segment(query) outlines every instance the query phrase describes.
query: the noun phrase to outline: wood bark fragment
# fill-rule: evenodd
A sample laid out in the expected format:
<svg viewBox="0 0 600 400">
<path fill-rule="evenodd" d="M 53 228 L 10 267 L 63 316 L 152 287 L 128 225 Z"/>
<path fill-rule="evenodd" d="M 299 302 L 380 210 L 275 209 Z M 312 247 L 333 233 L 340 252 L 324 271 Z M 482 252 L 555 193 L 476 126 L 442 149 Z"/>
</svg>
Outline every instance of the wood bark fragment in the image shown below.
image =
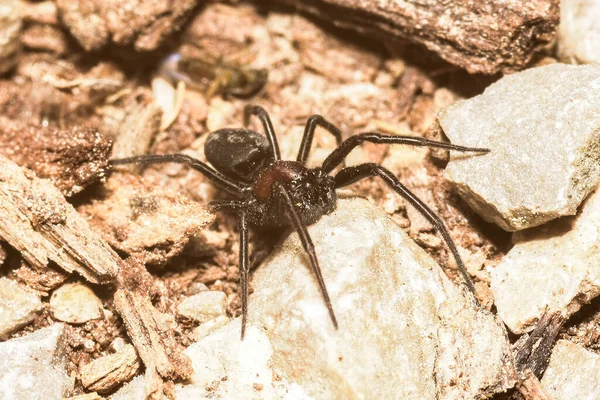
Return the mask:
<svg viewBox="0 0 600 400">
<path fill-rule="evenodd" d="M 80 379 L 84 387 L 88 390 L 99 392 L 104 392 L 109 391 L 120 384 L 129 380 L 137 373 L 141 366 L 140 361 L 133 345 L 127 345 L 116 353 L 108 355 L 93 361 L 83 367 L 80 374 Z"/>
<path fill-rule="evenodd" d="M 515 345 L 515 362 L 518 374 L 518 380 L 515 391 L 511 396 L 511 400 L 550 400 L 551 398 L 544 391 L 539 380 L 543 374 L 548 365 L 551 353 L 555 343 L 558 334 L 566 319 L 558 312 L 551 313 L 547 312 L 540 319 L 533 331 L 526 336 L 523 336 Z"/>
<path fill-rule="evenodd" d="M 552 400 L 550 396 L 545 392 L 539 380 L 531 370 L 527 369 L 525 372 L 521 373 L 520 379 L 516 386 L 516 388 L 521 399 L 526 400 Z"/>
<path fill-rule="evenodd" d="M 42 269 L 52 262 L 68 272 L 77 272 L 93 283 L 106 283 L 116 277 L 121 261 L 117 254 L 90 227 L 86 219 L 79 215 L 54 185 L 50 181 L 37 178 L 35 174 L 0 155 L 0 237 L 14 247 L 32 267 Z"/>
<path fill-rule="evenodd" d="M 162 399 L 162 394 L 170 387 L 167 381 L 189 378 L 193 371 L 190 359 L 182 353 L 183 347 L 178 344 L 173 333 L 176 322 L 172 316 L 162 313 L 153 306 L 152 298 L 158 295 L 159 290 L 139 259 L 131 257 L 125 261 L 118 280 L 119 287 L 114 296 L 115 307 L 121 316 L 129 336 L 146 368 L 146 399 Z"/>
<path fill-rule="evenodd" d="M 496 0 L 484 1 L 460 0 L 450 1 L 422 0 L 392 1 L 362 0 L 317 0 L 298 2 L 294 0 L 281 0 L 285 3 L 318 16 L 323 20 L 331 21 L 334 25 L 374 35 L 391 42 L 400 39 L 419 43 L 438 54 L 442 58 L 473 73 L 493 74 L 497 72 L 510 72 L 523 68 L 536 51 L 553 40 L 559 20 L 559 0 L 534 0 L 529 2 Z"/>
<path fill-rule="evenodd" d="M 80 191 L 86 186 L 103 177 L 107 169 L 112 143 L 109 139 L 100 134 L 97 130 L 90 128 L 75 127 L 68 130 L 62 130 L 25 123 L 0 116 L 0 153 L 20 165 L 31 169 L 41 178 L 48 178 L 58 187 L 65 196 L 70 196 Z"/>
</svg>

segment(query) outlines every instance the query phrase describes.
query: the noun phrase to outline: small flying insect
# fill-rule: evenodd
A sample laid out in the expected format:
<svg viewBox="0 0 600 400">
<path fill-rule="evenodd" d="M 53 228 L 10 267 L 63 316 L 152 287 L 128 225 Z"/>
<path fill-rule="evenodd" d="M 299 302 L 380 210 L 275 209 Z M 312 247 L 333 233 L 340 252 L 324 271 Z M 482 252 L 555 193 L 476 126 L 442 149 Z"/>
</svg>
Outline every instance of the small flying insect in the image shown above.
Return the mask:
<svg viewBox="0 0 600 400">
<path fill-rule="evenodd" d="M 183 56 L 177 52 L 167 57 L 162 63 L 159 70 L 164 77 L 172 81 L 182 81 L 192 88 L 203 92 L 208 99 L 218 94 L 229 95 L 237 98 L 246 99 L 255 95 L 266 85 L 268 74 L 267 70 L 253 68 L 232 62 L 227 62 L 220 58 L 209 56 L 199 57 Z"/>
</svg>

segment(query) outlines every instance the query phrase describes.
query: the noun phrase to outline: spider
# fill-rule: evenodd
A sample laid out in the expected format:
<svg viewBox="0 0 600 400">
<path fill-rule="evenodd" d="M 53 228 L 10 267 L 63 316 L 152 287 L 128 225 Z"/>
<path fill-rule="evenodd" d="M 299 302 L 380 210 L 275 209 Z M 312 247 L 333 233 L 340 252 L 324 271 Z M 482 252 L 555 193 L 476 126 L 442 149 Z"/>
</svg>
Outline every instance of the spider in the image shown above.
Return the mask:
<svg viewBox="0 0 600 400">
<path fill-rule="evenodd" d="M 234 198 L 229 200 L 211 202 L 210 207 L 215 211 L 227 210 L 236 213 L 240 238 L 239 265 L 242 305 L 241 339 L 244 340 L 248 308 L 248 232 L 249 226 L 260 229 L 279 231 L 291 227 L 297 232 L 309 260 L 334 327 L 339 327 L 321 271 L 313 243 L 306 227 L 336 209 L 336 189 L 372 176 L 380 177 L 387 185 L 411 204 L 439 231 L 454 257 L 466 286 L 473 294 L 475 290 L 450 234 L 442 221 L 431 209 L 404 186 L 391 171 L 375 163 L 368 163 L 342 168 L 335 176 L 330 174 L 354 148 L 365 142 L 380 144 L 400 144 L 431 147 L 466 152 L 488 153 L 489 149 L 465 147 L 418 137 L 385 135 L 375 132 L 360 133 L 342 141 L 341 130 L 319 115 L 312 115 L 307 121 L 296 161 L 281 161 L 280 152 L 272 124 L 268 114 L 261 106 L 247 105 L 244 110 L 244 126 L 247 127 L 251 116 L 257 117 L 263 126 L 266 135 L 244 128 L 225 128 L 210 133 L 205 144 L 205 155 L 211 166 L 185 154 L 146 155 L 110 160 L 111 165 L 135 163 L 145 165 L 160 163 L 181 163 L 189 166 L 202 174 Z M 320 126 L 335 137 L 338 147 L 329 154 L 320 167 L 309 169 L 306 165 L 316 126 Z"/>
</svg>

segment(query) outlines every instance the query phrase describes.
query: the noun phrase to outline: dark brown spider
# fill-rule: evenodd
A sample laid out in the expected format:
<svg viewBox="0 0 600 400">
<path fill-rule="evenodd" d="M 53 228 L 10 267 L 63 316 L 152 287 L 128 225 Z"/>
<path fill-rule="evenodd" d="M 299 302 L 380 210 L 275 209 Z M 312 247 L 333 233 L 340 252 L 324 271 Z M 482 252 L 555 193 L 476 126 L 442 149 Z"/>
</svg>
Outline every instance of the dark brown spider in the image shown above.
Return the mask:
<svg viewBox="0 0 600 400">
<path fill-rule="evenodd" d="M 394 190 L 420 211 L 440 233 L 453 254 L 465 284 L 471 292 L 475 291 L 455 245 L 441 219 L 426 205 L 405 187 L 390 171 L 375 163 L 367 163 L 341 169 L 335 176 L 329 175 L 345 158 L 352 150 L 363 142 L 382 144 L 404 144 L 418 146 L 427 146 L 458 151 L 488 153 L 489 149 L 465 147 L 416 137 L 384 135 L 373 131 L 356 135 L 342 142 L 340 130 L 319 115 L 313 115 L 308 119 L 296 161 L 282 161 L 273 127 L 267 112 L 260 106 L 247 105 L 244 111 L 244 126 L 248 126 L 249 118 L 254 114 L 263 125 L 266 136 L 245 128 L 226 128 L 210 133 L 205 144 L 205 155 L 214 168 L 185 154 L 148 155 L 112 160 L 111 165 L 134 163 L 147 165 L 157 163 L 183 163 L 202 173 L 215 184 L 233 196 L 233 200 L 210 202 L 214 210 L 230 210 L 236 213 L 240 232 L 239 270 L 241 283 L 242 311 L 242 340 L 244 336 L 247 316 L 248 290 L 248 226 L 271 230 L 281 230 L 291 226 L 296 230 L 309 259 L 333 323 L 337 330 L 338 325 L 307 227 L 336 208 L 336 189 L 370 176 L 379 176 Z M 325 160 L 321 167 L 309 168 L 305 167 L 316 126 L 322 126 L 336 138 L 338 146 Z"/>
</svg>

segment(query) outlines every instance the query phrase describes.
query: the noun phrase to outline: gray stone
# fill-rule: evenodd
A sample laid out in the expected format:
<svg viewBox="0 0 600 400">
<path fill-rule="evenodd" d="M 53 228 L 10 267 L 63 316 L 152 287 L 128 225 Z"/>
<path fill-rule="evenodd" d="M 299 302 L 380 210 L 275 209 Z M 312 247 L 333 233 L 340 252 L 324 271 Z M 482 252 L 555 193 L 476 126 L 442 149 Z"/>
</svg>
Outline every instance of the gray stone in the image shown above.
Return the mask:
<svg viewBox="0 0 600 400">
<path fill-rule="evenodd" d="M 185 352 L 193 361 L 194 375 L 185 383 L 176 385 L 175 391 L 177 399 L 205 399 L 209 398 L 222 399 L 251 400 L 255 399 L 274 400 L 284 399 L 293 400 L 312 400 L 299 385 L 288 383 L 279 377 L 270 364 L 273 349 L 266 334 L 252 325 L 248 327 L 244 341 L 240 341 L 240 320 L 238 319 L 217 330 L 209 336 L 189 347 Z M 110 400 L 144 399 L 144 379 L 140 375 L 112 396 Z"/>
<path fill-rule="evenodd" d="M 204 291 L 189 297 L 182 301 L 177 307 L 177 312 L 180 316 L 194 320 L 201 323 L 220 316 L 226 315 L 226 309 L 227 303 L 226 298 L 226 294 L 220 291 Z"/>
<path fill-rule="evenodd" d="M 298 385 L 290 385 L 283 379 L 278 379 L 278 375 L 274 371 L 270 362 L 273 352 L 272 346 L 264 332 L 256 327 L 248 327 L 244 341 L 239 340 L 241 327 L 239 318 L 199 342 L 189 347 L 185 352 L 193 361 L 194 373 L 188 385 L 178 385 L 175 396 L 180 399 L 206 398 L 210 396 L 214 398 L 247 400 L 258 399 L 272 400 L 283 399 L 287 395 L 292 399 L 310 399 Z"/>
<path fill-rule="evenodd" d="M 560 56 L 565 62 L 576 63 L 600 63 L 600 23 L 598 23 L 598 15 L 600 15 L 600 1 L 596 0 L 561 0 L 560 13 L 561 11 L 558 46 Z"/>
<path fill-rule="evenodd" d="M 289 382 L 301 385 L 311 397 L 322 399 L 396 398 L 409 399 L 459 399 L 491 396 L 512 386 L 515 378 L 512 356 L 503 325 L 488 312 L 476 309 L 457 287 L 452 284 L 435 261 L 418 246 L 380 210 L 362 199 L 339 200 L 338 209 L 309 227 L 340 328 L 334 329 L 306 256 L 296 234 L 292 234 L 283 244 L 256 272 L 253 279 L 254 292 L 251 297 L 249 321 L 268 336 L 274 349 L 270 363 Z M 239 351 L 248 351 L 244 345 Z"/>
<path fill-rule="evenodd" d="M 584 348 L 567 340 L 559 340 L 555 346 L 547 369 L 541 381 L 543 388 L 552 400 L 596 400 L 600 398 L 600 355 Z"/>
<path fill-rule="evenodd" d="M 537 321 L 547 309 L 551 312 L 559 311 L 566 316 L 573 314 L 584 304 L 600 294 L 600 254 L 598 250 L 600 246 L 600 192 L 596 191 L 585 202 L 578 216 L 563 218 L 540 227 L 513 235 L 514 246 L 496 267 L 491 272 L 491 286 L 499 316 L 513 332 L 520 334 L 532 329 Z"/>
<path fill-rule="evenodd" d="M 492 149 L 489 154 L 479 155 L 453 153 L 446 171 L 447 178 L 453 182 L 462 198 L 487 221 L 494 222 L 505 230 L 514 231 L 536 226 L 561 216 L 575 214 L 578 206 L 597 184 L 600 176 L 600 98 L 600 65 L 577 66 L 554 64 L 506 76 L 486 89 L 482 95 L 455 104 L 440 114 L 439 121 L 444 131 L 453 143 Z"/>
<path fill-rule="evenodd" d="M 25 289 L 13 280 L 6 278 L 0 278 L 0 339 L 17 330 L 32 321 L 43 306 L 38 295 Z"/>
<path fill-rule="evenodd" d="M 38 400 L 59 399 L 68 395 L 72 388 L 73 382 L 66 370 L 66 350 L 67 346 L 63 324 L 55 324 L 49 327 L 44 328 L 26 336 L 0 343 L 0 398 L 14 400 Z"/>
<path fill-rule="evenodd" d="M 66 322 L 76 324 L 81 324 L 96 319 L 101 318 L 103 314 L 103 306 L 101 301 L 88 286 L 80 283 L 70 283 L 62 286 L 54 291 L 50 299 L 50 304 L 54 318 Z"/>
</svg>

